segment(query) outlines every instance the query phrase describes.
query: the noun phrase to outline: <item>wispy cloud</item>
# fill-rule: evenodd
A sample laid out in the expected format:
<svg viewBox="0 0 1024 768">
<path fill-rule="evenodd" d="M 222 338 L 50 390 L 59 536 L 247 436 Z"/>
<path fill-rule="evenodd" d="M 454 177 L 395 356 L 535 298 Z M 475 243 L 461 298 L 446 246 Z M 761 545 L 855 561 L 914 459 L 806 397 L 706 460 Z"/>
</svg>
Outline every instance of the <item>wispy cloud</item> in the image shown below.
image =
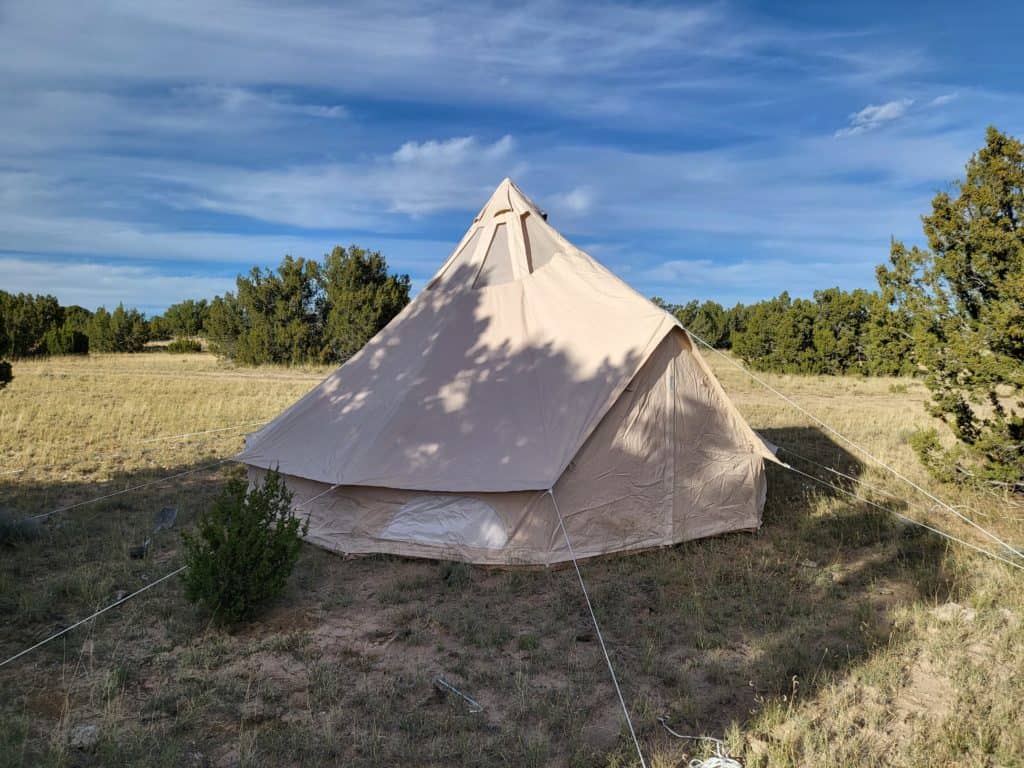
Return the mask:
<svg viewBox="0 0 1024 768">
<path fill-rule="evenodd" d="M 958 94 L 956 93 L 946 93 L 935 97 L 928 102 L 928 106 L 935 107 L 942 106 L 951 103 L 957 98 Z"/>
<path fill-rule="evenodd" d="M 838 138 L 853 136 L 870 131 L 903 118 L 914 103 L 913 99 L 905 98 L 898 100 L 890 101 L 880 105 L 869 105 L 849 116 L 849 125 L 845 128 L 836 131 L 834 135 Z"/>
<path fill-rule="evenodd" d="M 181 87 L 172 89 L 172 93 L 181 96 L 183 100 L 193 102 L 194 107 L 219 110 L 231 115 L 240 116 L 263 111 L 298 115 L 329 119 L 336 119 L 346 117 L 348 112 L 344 106 L 296 102 L 287 96 L 235 86 L 202 84 Z"/>
<path fill-rule="evenodd" d="M 315 256 L 338 241 L 383 248 L 394 268 L 429 276 L 499 179 L 510 174 L 551 214 L 553 223 L 646 291 L 762 294 L 832 278 L 871 284 L 871 261 L 883 260 L 889 236 L 914 237 L 931 189 L 956 175 L 991 121 L 1012 128 L 1024 122 L 1024 108 L 1012 89 L 987 81 L 986 91 L 970 86 L 970 69 L 921 37 L 908 47 L 898 32 L 871 19 L 831 26 L 806 16 L 715 1 L 681 6 L 597 0 L 582 14 L 569 0 L 529 0 L 517 5 L 400 2 L 284 5 L 228 0 L 215 11 L 197 0 L 173 4 L 55 0 L 44 14 L 34 0 L 7 0 L 0 34 L 0 253 L 8 252 L 3 288 L 35 289 L 50 262 L 135 267 L 118 272 L 125 301 L 151 301 L 154 275 L 181 271 L 218 280 L 238 266 L 277 263 L 285 252 Z M 98 270 L 69 273 L 84 284 L 101 280 Z"/>
<path fill-rule="evenodd" d="M 131 297 L 137 297 L 131 303 L 144 311 L 158 311 L 170 304 L 189 297 L 212 296 L 234 288 L 234 277 L 206 275 L 199 272 L 183 275 L 170 275 L 154 266 L 139 266 L 93 262 L 75 262 L 6 255 L 0 255 L 0 274 L 18 274 L 19 290 L 42 294 L 56 294 L 64 304 L 77 304 L 90 308 L 102 305 L 113 307 Z"/>
</svg>

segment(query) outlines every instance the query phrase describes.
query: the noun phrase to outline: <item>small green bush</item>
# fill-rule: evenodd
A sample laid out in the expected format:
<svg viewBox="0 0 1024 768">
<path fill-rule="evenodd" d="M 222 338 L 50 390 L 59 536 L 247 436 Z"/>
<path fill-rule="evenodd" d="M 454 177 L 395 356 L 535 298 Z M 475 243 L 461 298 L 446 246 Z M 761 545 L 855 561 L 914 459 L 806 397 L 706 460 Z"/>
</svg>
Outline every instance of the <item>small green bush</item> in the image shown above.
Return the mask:
<svg viewBox="0 0 1024 768">
<path fill-rule="evenodd" d="M 197 535 L 184 534 L 186 570 L 185 576 L 186 596 L 193 602 L 201 603 L 219 619 L 231 623 L 252 619 L 261 606 L 281 593 L 298 557 L 302 537 L 308 530 L 308 521 L 301 522 L 291 509 L 292 495 L 279 474 L 271 470 L 262 484 L 249 489 L 243 480 L 233 479 L 212 507 L 199 516 Z"/>
<path fill-rule="evenodd" d="M 194 339 L 183 337 L 177 337 L 167 345 L 167 351 L 170 353 L 194 353 L 202 351 L 202 346 L 200 342 Z"/>
<path fill-rule="evenodd" d="M 9 383 L 13 380 L 12 367 L 10 363 L 4 360 L 0 360 L 0 391 Z"/>
</svg>

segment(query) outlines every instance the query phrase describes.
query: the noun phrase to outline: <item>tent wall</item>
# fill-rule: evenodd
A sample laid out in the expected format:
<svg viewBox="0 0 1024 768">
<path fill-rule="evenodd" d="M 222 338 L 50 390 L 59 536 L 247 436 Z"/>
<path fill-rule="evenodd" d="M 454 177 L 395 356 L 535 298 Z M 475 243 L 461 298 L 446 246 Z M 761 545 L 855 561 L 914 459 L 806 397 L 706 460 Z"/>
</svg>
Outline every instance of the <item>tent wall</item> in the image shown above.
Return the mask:
<svg viewBox="0 0 1024 768">
<path fill-rule="evenodd" d="M 765 492 L 761 445 L 727 400 L 682 331 L 673 330 L 660 343 L 583 444 L 553 488 L 577 557 L 654 547 L 728 531 L 759 527 Z M 310 516 L 309 540 L 330 550 L 347 553 L 386 553 L 497 565 L 550 564 L 570 559 L 550 497 L 543 490 L 494 493 L 445 493 L 362 486 L 342 486 L 301 507 L 298 513 Z M 326 491 L 331 485 L 286 474 L 297 505 Z M 261 479 L 266 470 L 249 466 L 250 480 Z"/>
</svg>

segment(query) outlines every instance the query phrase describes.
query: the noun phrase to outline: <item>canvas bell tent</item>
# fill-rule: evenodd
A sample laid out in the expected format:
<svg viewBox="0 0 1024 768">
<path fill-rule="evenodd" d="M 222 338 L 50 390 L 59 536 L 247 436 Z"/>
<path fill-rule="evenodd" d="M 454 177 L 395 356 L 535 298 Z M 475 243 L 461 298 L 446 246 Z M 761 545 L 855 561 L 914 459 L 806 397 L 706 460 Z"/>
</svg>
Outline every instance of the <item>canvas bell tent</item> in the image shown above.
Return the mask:
<svg viewBox="0 0 1024 768">
<path fill-rule="evenodd" d="M 262 430 L 250 436 L 239 458 L 255 481 L 269 468 L 281 471 L 310 522 L 308 540 L 345 554 L 378 552 L 494 564 L 548 564 L 570 560 L 555 501 L 577 557 L 667 545 L 694 538 L 759 526 L 765 495 L 763 460 L 774 456 L 734 408 L 688 336 L 673 317 L 636 292 L 552 228 L 538 208 L 508 178 L 499 185 L 451 255 L 417 297 L 357 354 Z"/>
</svg>

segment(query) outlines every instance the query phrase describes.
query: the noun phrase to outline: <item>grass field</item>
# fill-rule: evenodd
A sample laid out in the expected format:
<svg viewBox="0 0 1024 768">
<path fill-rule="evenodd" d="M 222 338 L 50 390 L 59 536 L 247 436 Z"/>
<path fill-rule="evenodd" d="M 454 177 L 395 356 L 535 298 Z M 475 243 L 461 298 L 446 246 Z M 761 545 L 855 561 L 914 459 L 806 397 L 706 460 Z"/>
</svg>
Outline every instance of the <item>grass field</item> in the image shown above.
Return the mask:
<svg viewBox="0 0 1024 768">
<path fill-rule="evenodd" d="M 306 546 L 287 593 L 258 622 L 230 632 L 211 624 L 184 600 L 180 580 L 173 578 L 0 670 L 0 766 L 70 765 L 197 766 L 401 765 L 626 766 L 637 762 L 573 570 L 495 570 L 386 557 L 342 558 Z M 661 715 L 679 732 L 724 737 L 732 753 L 751 766 L 1024 766 L 1024 574 L 773 467 L 763 529 L 640 554 L 587 561 L 582 566 L 646 755 L 654 766 L 677 766 L 707 747 L 673 739 L 657 722 Z M 325 370 L 230 368 L 207 355 L 149 354 L 22 362 L 0 400 L 0 660 L 174 569 L 181 564 L 180 532 L 238 468 L 217 462 L 240 448 L 241 437 L 315 385 Z M 776 387 L 930 488 L 906 442 L 910 433 L 933 422 L 923 413 L 924 387 L 910 380 L 767 376 Z M 971 531 L 856 457 L 724 361 L 709 358 L 740 410 L 768 439 L 907 499 L 898 510 L 982 544 Z M 1016 542 L 1024 542 L 1021 500 L 940 489 L 958 508 Z M 134 486 L 144 487 L 54 515 L 37 524 L 11 522 Z M 439 674 L 483 704 L 480 714 L 434 688 Z M 99 741 L 91 750 L 72 747 L 69 738 L 82 725 L 99 726 Z M 177 528 L 152 534 L 155 517 L 162 506 L 178 507 Z M 145 559 L 129 556 L 147 537 L 153 539 Z M 242 424 L 248 427 L 155 440 Z"/>
</svg>

